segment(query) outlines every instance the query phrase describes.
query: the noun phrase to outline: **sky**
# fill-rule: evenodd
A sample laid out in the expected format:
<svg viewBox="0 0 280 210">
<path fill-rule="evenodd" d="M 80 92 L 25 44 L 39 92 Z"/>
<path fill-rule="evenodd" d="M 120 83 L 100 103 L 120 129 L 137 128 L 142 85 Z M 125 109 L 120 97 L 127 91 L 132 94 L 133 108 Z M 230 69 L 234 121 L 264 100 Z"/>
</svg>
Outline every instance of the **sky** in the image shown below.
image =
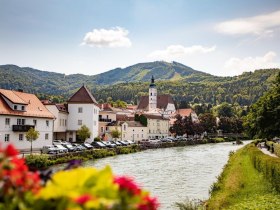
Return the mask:
<svg viewBox="0 0 280 210">
<path fill-rule="evenodd" d="M 246 71 L 252 71 L 256 69 L 280 67 L 280 0 L 274 0 L 121 0 L 47 0 L 0 0 L 0 65 L 9 64 L 67 74 L 76 74 L 95 75 L 119 67 L 123 68 L 138 63 L 157 61 L 178 62 L 197 70 L 220 76 L 230 76 L 239 75 Z"/>
</svg>

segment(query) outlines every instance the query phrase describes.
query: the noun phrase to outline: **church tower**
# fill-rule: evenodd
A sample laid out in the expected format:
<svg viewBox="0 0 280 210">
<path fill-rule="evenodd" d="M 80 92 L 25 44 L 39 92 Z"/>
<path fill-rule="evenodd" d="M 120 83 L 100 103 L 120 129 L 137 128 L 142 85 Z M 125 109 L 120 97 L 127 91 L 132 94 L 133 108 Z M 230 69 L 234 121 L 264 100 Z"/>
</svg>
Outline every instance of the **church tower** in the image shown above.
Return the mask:
<svg viewBox="0 0 280 210">
<path fill-rule="evenodd" d="M 152 75 L 151 82 L 149 89 L 149 111 L 153 111 L 156 110 L 157 106 L 157 91 L 156 86 L 154 82 L 154 78 Z"/>
</svg>

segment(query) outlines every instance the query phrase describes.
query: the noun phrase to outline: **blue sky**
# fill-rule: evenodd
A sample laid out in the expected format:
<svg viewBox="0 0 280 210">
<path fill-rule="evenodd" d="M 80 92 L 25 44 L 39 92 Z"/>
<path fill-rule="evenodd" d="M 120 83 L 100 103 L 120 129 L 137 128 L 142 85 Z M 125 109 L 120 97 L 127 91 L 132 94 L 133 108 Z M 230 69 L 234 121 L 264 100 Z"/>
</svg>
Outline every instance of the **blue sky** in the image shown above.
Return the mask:
<svg viewBox="0 0 280 210">
<path fill-rule="evenodd" d="M 254 69 L 280 67 L 280 0 L 231 0 L 119 0 L 47 0 L 0 0 L 0 64 L 11 64 L 68 74 L 80 73 L 90 75 L 98 74 L 119 67 L 125 67 L 142 62 L 149 62 L 159 60 L 180 62 L 195 69 L 216 75 L 228 76 L 238 75 L 245 71 L 253 71 Z"/>
</svg>

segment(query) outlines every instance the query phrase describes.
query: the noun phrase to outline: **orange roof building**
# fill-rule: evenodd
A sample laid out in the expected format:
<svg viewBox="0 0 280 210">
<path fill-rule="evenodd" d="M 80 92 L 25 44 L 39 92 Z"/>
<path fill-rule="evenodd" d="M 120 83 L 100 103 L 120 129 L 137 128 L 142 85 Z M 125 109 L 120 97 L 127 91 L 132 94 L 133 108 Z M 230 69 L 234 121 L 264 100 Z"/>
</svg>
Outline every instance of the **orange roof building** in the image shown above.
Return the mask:
<svg viewBox="0 0 280 210">
<path fill-rule="evenodd" d="M 25 149 L 29 150 L 30 146 L 30 142 L 27 141 L 25 136 L 27 131 L 31 128 L 33 128 L 39 132 L 39 137 L 33 144 L 33 148 L 38 149 L 47 144 L 52 144 L 53 134 L 53 122 L 55 118 L 54 116 L 42 103 L 34 94 L 26 93 L 19 91 L 0 89 L 0 124 L 1 128 L 0 135 L 0 142 L 3 142 L 4 145 L 10 143 L 14 144 L 18 149 Z"/>
</svg>

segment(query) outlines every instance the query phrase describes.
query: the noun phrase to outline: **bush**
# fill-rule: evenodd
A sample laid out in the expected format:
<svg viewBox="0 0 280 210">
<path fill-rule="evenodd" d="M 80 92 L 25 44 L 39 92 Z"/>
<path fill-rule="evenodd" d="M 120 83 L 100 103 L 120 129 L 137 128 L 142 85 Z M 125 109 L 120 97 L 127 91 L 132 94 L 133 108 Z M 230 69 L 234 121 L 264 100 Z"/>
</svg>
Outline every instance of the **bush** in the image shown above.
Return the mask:
<svg viewBox="0 0 280 210">
<path fill-rule="evenodd" d="M 25 157 L 26 164 L 31 168 L 33 167 L 36 168 L 48 168 L 46 167 L 50 166 L 49 156 L 47 155 L 29 155 Z"/>
<path fill-rule="evenodd" d="M 279 143 L 275 143 L 274 146 L 274 154 L 278 156 L 279 158 L 280 156 L 280 144 Z"/>
</svg>

